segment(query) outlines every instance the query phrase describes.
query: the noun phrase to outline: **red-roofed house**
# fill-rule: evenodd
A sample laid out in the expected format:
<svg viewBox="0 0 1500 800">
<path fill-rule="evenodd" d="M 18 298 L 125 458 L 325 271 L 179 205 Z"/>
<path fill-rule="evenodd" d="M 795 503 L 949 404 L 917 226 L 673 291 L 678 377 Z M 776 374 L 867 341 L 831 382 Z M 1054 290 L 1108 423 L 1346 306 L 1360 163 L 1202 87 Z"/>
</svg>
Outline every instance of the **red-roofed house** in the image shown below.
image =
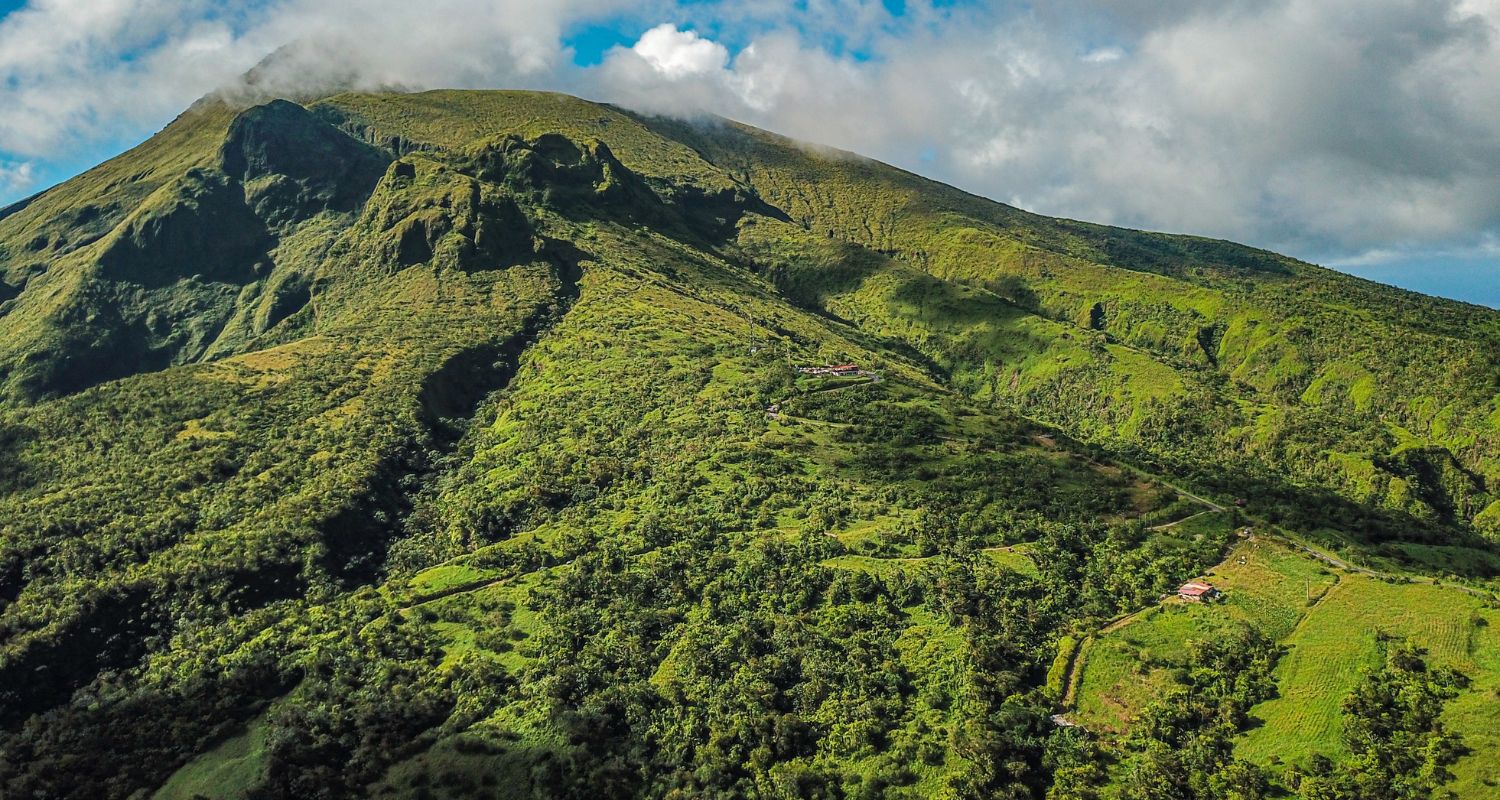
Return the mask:
<svg viewBox="0 0 1500 800">
<path fill-rule="evenodd" d="M 1181 599 L 1191 602 L 1200 602 L 1213 599 L 1219 594 L 1218 590 L 1210 584 L 1196 581 L 1191 581 L 1182 585 L 1178 591 L 1178 595 Z"/>
</svg>

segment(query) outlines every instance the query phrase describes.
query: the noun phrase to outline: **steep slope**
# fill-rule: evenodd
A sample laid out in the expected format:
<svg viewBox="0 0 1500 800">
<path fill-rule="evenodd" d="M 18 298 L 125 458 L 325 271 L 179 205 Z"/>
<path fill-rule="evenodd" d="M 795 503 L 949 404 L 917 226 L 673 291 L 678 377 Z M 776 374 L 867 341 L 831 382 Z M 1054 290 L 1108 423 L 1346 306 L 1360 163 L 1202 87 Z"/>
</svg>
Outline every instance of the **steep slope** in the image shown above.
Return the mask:
<svg viewBox="0 0 1500 800">
<path fill-rule="evenodd" d="M 1398 291 L 1227 242 L 1137 232 L 1045 218 L 987 201 L 848 154 L 815 151 L 778 137 L 727 123 L 705 127 L 630 117 L 608 109 L 548 97 L 545 111 L 532 117 L 479 96 L 434 92 L 412 97 L 353 96 L 326 101 L 372 139 L 443 148 L 466 146 L 495 129 L 538 130 L 542 119 L 607 143 L 668 199 L 732 226 L 734 192 L 755 196 L 767 206 L 737 234 L 746 258 L 780 270 L 781 287 L 799 299 L 925 351 L 968 395 L 1011 406 L 1115 446 L 1138 447 L 1167 470 L 1212 472 L 1218 492 L 1247 496 L 1268 513 L 1291 514 L 1309 502 L 1298 486 L 1317 487 L 1427 523 L 1479 522 L 1493 536 L 1500 463 L 1500 324 L 1494 311 Z M 988 331 L 998 317 L 1014 319 L 1028 330 Z M 990 305 L 967 323 L 959 306 Z"/>
<path fill-rule="evenodd" d="M 1232 512 L 1154 531 L 1203 508 L 1125 461 L 1167 473 L 1299 533 L 1385 548 L 1357 552 L 1414 569 L 1448 556 L 1444 569 L 1493 578 L 1478 537 L 1496 513 L 1496 314 L 1358 282 L 1246 247 L 1040 218 L 847 155 L 820 153 L 729 122 L 689 127 L 553 94 L 431 91 L 412 95 L 351 94 L 241 108 L 207 99 L 140 148 L 0 215 L 0 392 L 0 784 L 6 797 L 1041 796 L 1107 759 L 1049 720 L 1057 690 L 1045 677 L 1061 636 L 1094 630 L 1217 562 L 1232 535 Z M 1242 774 L 1228 728 L 1203 775 Z M 867 373 L 850 379 L 803 374 L 796 367 L 851 362 Z M 1229 680 L 1269 665 L 1224 661 Z"/>
<path fill-rule="evenodd" d="M 868 162 L 819 156 L 755 131 L 734 128 L 703 135 L 666 126 L 757 187 L 768 201 L 786 210 L 801 231 L 772 227 L 749 242 L 780 261 L 786 287 L 823 307 L 923 348 L 974 396 L 1018 404 L 1029 413 L 1116 444 L 1140 447 L 1175 470 L 1193 469 L 1211 454 L 1214 471 L 1234 471 L 1246 461 L 1301 482 L 1320 484 L 1356 499 L 1431 520 L 1470 520 L 1493 502 L 1500 454 L 1496 389 L 1500 382 L 1500 316 L 1487 309 L 1420 297 L 1226 242 L 1142 233 L 1037 217 Z M 1007 317 L 1035 332 L 1037 317 L 1060 323 L 1040 335 L 993 334 Z M 889 257 L 852 262 L 840 242 Z M 833 244 L 810 254 L 808 232 Z M 1096 341 L 1084 355 L 1063 336 Z M 1041 339 L 1027 348 L 1015 340 Z"/>
<path fill-rule="evenodd" d="M 255 119 L 299 107 L 271 104 L 238 121 L 217 161 L 225 179 L 192 172 L 155 190 L 111 235 L 41 271 L 35 291 L 19 292 L 6 315 L 9 384 L 21 397 L 72 390 L 117 375 L 123 363 L 149 368 L 235 352 L 304 296 L 303 257 L 298 226 L 325 226 L 360 199 L 381 156 L 375 148 L 339 154 L 336 146 L 355 147 L 322 120 L 393 153 L 427 149 L 472 157 L 501 131 L 534 136 L 556 127 L 602 142 L 713 245 L 735 244 L 745 258 L 777 270 L 781 288 L 798 299 L 919 348 L 975 399 L 1009 405 L 1116 447 L 1134 447 L 1167 470 L 1209 472 L 1221 493 L 1245 495 L 1266 506 L 1305 504 L 1297 486 L 1318 487 L 1431 524 L 1478 523 L 1493 534 L 1500 451 L 1496 315 L 1490 311 L 1388 289 L 1260 251 L 1216 241 L 1156 235 L 1044 218 L 995 204 L 853 156 L 813 152 L 770 135 L 726 124 L 706 128 L 638 118 L 562 97 L 530 96 L 521 104 L 497 95 L 433 93 L 411 96 L 354 95 L 334 98 L 269 127 Z M 1 223 L 0 241 L 42 241 L 30 206 Z M 204 213 L 219 222 L 211 247 L 181 238 Z M 198 113 L 163 132 L 164 146 L 210 124 Z M 11 263 L 12 285 L 40 269 L 46 252 Z M 173 275 L 144 279 L 128 267 L 175 261 Z M 279 126 L 281 142 L 240 141 Z M 748 210 L 763 224 L 735 226 Z"/>
<path fill-rule="evenodd" d="M 333 129 L 299 106 L 281 100 L 231 118 L 226 107 L 212 102 L 183 116 L 147 144 L 37 198 L 0 220 L 7 261 L 4 275 L 14 295 L 0 310 L 5 332 L 0 350 L 0 384 L 12 398 L 26 399 L 63 394 L 127 375 L 241 350 L 247 342 L 296 309 L 311 268 L 304 239 L 326 238 L 325 228 L 345 224 L 378 179 L 389 157 Z"/>
</svg>

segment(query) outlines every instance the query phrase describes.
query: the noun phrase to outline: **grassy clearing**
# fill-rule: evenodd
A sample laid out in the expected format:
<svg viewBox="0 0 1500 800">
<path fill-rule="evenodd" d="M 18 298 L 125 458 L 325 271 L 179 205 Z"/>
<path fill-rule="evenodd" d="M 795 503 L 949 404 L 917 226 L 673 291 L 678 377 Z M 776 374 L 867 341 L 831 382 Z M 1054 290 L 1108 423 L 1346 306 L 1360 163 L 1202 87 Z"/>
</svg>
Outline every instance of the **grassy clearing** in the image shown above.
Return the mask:
<svg viewBox="0 0 1500 800">
<path fill-rule="evenodd" d="M 1076 682 L 1074 719 L 1089 730 L 1110 733 L 1120 733 L 1127 729 L 1141 709 L 1171 682 L 1164 670 L 1152 667 L 1143 651 L 1150 641 L 1159 641 L 1155 618 L 1163 612 L 1152 609 L 1131 625 L 1097 639 L 1080 656 Z M 1144 638 L 1126 638 L 1122 631 L 1139 626 Z"/>
<path fill-rule="evenodd" d="M 884 516 L 872 519 L 855 522 L 836 532 L 830 534 L 848 548 L 855 549 L 868 542 L 877 543 L 884 538 L 882 534 L 890 533 L 900 521 L 893 517 Z"/>
<path fill-rule="evenodd" d="M 263 717 L 257 717 L 241 732 L 226 739 L 215 747 L 200 754 L 181 768 L 151 796 L 152 800 L 216 800 L 240 797 L 245 787 L 257 785 L 266 771 L 266 737 L 268 730 Z"/>
<path fill-rule="evenodd" d="M 1253 539 L 1237 543 L 1226 560 L 1204 576 L 1226 594 L 1219 603 L 1199 605 L 1170 600 L 1101 637 L 1088 649 L 1081 666 L 1075 716 L 1084 726 L 1106 733 L 1120 733 L 1170 679 L 1170 671 L 1191 664 L 1194 645 L 1237 620 L 1249 623 L 1288 647 L 1273 673 L 1280 695 L 1252 708 L 1253 727 L 1237 742 L 1236 755 L 1275 769 L 1306 763 L 1315 754 L 1342 756 L 1342 703 L 1367 670 L 1379 664 L 1378 634 L 1393 634 L 1429 651 L 1432 664 L 1455 667 L 1475 681 L 1448 709 L 1444 723 L 1461 735 L 1472 752 L 1456 765 L 1454 789 L 1459 797 L 1490 797 L 1500 773 L 1490 756 L 1500 743 L 1500 638 L 1494 629 L 1500 615 L 1460 588 L 1422 583 L 1393 583 L 1355 573 L 1334 573 L 1317 560 L 1273 541 Z"/>
<path fill-rule="evenodd" d="M 986 548 L 983 552 L 993 561 L 1003 567 L 1035 578 L 1039 573 L 1035 562 L 1028 554 L 1029 544 L 1023 543 L 1018 545 Z"/>
<path fill-rule="evenodd" d="M 465 564 L 451 564 L 438 566 L 420 573 L 412 578 L 410 584 L 410 591 L 415 602 L 421 602 L 422 598 L 430 597 L 463 586 L 477 583 L 493 576 L 493 572 L 485 571 Z"/>
<path fill-rule="evenodd" d="M 540 620 L 528 603 L 529 592 L 544 578 L 544 570 L 509 580 L 483 586 L 472 591 L 454 594 L 420 606 L 416 612 L 419 619 L 430 624 L 443 640 L 444 666 L 450 668 L 473 655 L 495 660 L 512 673 L 520 671 L 531 660 L 532 653 L 527 641 L 539 630 Z"/>
<path fill-rule="evenodd" d="M 1243 756 L 1259 763 L 1305 764 L 1314 753 L 1336 756 L 1344 753 L 1341 738 L 1342 702 L 1359 681 L 1363 672 L 1379 664 L 1377 635 L 1382 632 L 1407 639 L 1430 652 L 1430 663 L 1454 667 L 1471 676 L 1482 668 L 1471 651 L 1480 601 L 1455 589 L 1423 584 L 1389 584 L 1365 575 L 1345 575 L 1284 642 L 1291 650 L 1278 665 L 1275 676 L 1282 695 L 1255 708 L 1251 714 L 1264 723 L 1247 734 L 1238 749 Z M 1481 649 L 1488 649 L 1488 640 L 1480 640 Z"/>
</svg>

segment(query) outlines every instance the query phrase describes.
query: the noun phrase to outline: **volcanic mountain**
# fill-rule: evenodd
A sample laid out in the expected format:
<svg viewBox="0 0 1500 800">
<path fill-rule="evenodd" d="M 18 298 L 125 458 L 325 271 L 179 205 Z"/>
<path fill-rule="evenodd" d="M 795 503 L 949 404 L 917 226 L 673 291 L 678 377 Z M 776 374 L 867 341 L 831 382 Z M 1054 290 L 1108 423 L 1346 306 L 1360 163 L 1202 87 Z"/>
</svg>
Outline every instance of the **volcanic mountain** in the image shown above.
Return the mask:
<svg viewBox="0 0 1500 800">
<path fill-rule="evenodd" d="M 200 102 L 143 145 L 0 213 L 0 794 L 9 797 L 1126 797 L 1165 780 L 1185 797 L 1242 797 L 1358 785 L 1377 769 L 1479 798 L 1500 780 L 1500 612 L 1500 312 L 1397 290 L 1238 244 L 1036 216 L 879 163 L 723 120 L 677 121 L 542 92 L 434 92 Z M 1195 577 L 1223 590 L 1217 603 L 1159 601 Z M 1362 722 L 1381 703 L 1408 704 L 1395 731 Z"/>
</svg>

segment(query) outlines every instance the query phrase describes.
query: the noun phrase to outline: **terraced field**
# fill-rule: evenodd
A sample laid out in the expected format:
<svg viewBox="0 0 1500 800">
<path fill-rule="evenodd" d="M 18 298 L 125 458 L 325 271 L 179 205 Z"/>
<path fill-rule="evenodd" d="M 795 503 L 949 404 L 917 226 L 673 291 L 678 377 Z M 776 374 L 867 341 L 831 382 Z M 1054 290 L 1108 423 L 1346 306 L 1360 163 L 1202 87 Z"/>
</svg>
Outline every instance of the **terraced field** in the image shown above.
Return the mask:
<svg viewBox="0 0 1500 800">
<path fill-rule="evenodd" d="M 1459 798 L 1500 797 L 1500 767 L 1482 754 L 1494 752 L 1500 738 L 1500 613 L 1461 588 L 1425 583 L 1396 583 L 1357 573 L 1333 572 L 1313 558 L 1270 540 L 1254 539 L 1241 542 L 1206 578 L 1225 591 L 1223 603 L 1191 606 L 1172 599 L 1096 639 L 1083 664 L 1074 715 L 1079 724 L 1102 733 L 1120 733 L 1170 679 L 1170 671 L 1190 663 L 1194 644 L 1239 621 L 1255 626 L 1288 647 L 1273 673 L 1280 696 L 1252 708 L 1253 727 L 1238 741 L 1236 755 L 1273 768 L 1305 763 L 1315 754 L 1342 755 L 1342 703 L 1368 669 L 1380 663 L 1379 634 L 1398 636 L 1428 650 L 1432 664 L 1452 667 L 1475 679 L 1471 686 L 1448 706 L 1444 720 L 1472 752 L 1453 766 L 1455 778 L 1450 787 Z"/>
<path fill-rule="evenodd" d="M 1304 764 L 1315 752 L 1331 756 L 1345 752 L 1341 739 L 1341 703 L 1360 681 L 1361 672 L 1379 664 L 1377 637 L 1382 632 L 1405 638 L 1429 651 L 1431 663 L 1453 667 L 1472 676 L 1479 671 L 1470 649 L 1481 601 L 1452 588 L 1423 584 L 1393 585 L 1362 575 L 1345 575 L 1284 642 L 1291 649 L 1279 662 L 1275 675 L 1282 695 L 1255 708 L 1251 714 L 1265 723 L 1247 734 L 1237 749 L 1242 756 L 1258 763 Z"/>
<path fill-rule="evenodd" d="M 1451 702 L 1444 715 L 1443 722 L 1451 729 L 1463 732 L 1465 744 L 1472 752 L 1451 768 L 1455 777 L 1449 788 L 1460 798 L 1500 797 L 1500 761 L 1488 756 L 1500 749 L 1500 611 L 1490 608 L 1477 612 L 1475 625 L 1471 627 L 1467 651 L 1476 669 L 1470 673 L 1473 681 L 1468 692 Z"/>
<path fill-rule="evenodd" d="M 1184 604 L 1174 599 L 1133 619 L 1129 623 L 1098 637 L 1087 653 L 1078 689 L 1076 717 L 1087 728 L 1105 731 L 1122 731 L 1167 680 L 1169 671 L 1190 662 L 1194 642 L 1202 641 L 1236 621 L 1256 626 L 1276 638 L 1290 634 L 1309 607 L 1335 584 L 1336 578 L 1315 562 L 1273 542 L 1251 539 L 1237 545 L 1222 564 L 1204 576 L 1225 593 L 1224 603 L 1211 605 Z"/>
</svg>

